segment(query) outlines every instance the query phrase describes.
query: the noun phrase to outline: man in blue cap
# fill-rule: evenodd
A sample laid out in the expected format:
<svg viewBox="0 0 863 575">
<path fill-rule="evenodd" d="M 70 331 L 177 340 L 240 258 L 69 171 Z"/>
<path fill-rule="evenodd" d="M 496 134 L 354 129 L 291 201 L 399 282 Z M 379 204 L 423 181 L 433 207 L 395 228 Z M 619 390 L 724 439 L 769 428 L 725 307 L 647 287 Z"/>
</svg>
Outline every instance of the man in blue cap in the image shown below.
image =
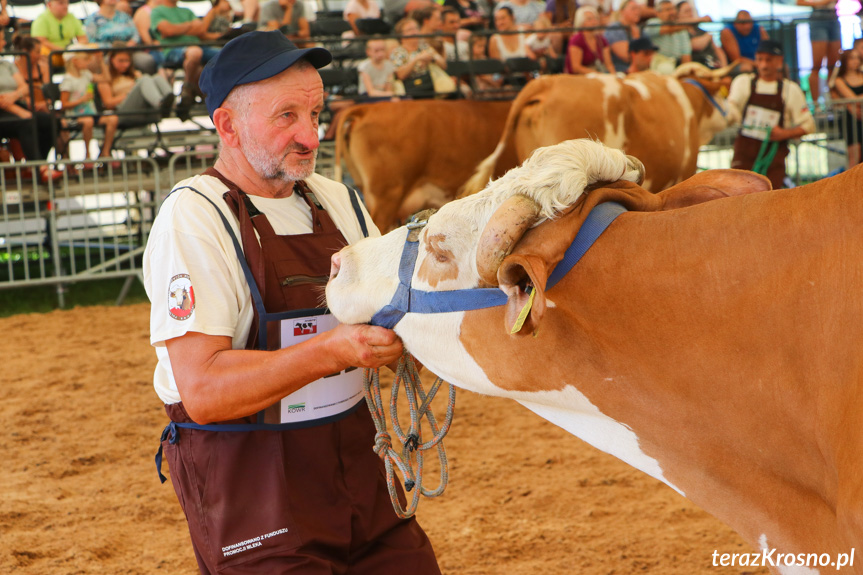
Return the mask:
<svg viewBox="0 0 863 575">
<path fill-rule="evenodd" d="M 769 177 L 774 189 L 785 188 L 786 165 L 785 160 L 789 152 L 789 141 L 815 131 L 815 123 L 801 88 L 791 80 L 783 77 L 784 59 L 782 47 L 778 42 L 768 39 L 760 42 L 755 55 L 756 74 L 741 74 L 734 79 L 729 90 L 728 102 L 738 110 L 742 119 L 741 128 L 735 141 L 731 167 L 737 169 L 752 170 Z"/>
<path fill-rule="evenodd" d="M 144 257 L 145 282 L 151 302 L 151 341 L 158 355 L 154 384 L 170 419 L 161 446 L 169 462 L 171 479 L 186 516 L 201 573 L 439 574 L 432 546 L 415 519 L 397 519 L 389 500 L 382 463 L 372 450 L 375 430 L 363 399 L 360 367 L 378 367 L 397 360 L 403 347 L 394 332 L 375 326 L 342 326 L 320 305 L 332 254 L 345 245 L 378 232 L 352 190 L 314 173 L 318 141 L 318 118 L 323 106 L 323 84 L 316 70 L 332 61 L 330 53 L 320 48 L 298 49 L 278 31 L 249 33 L 230 41 L 204 69 L 199 83 L 221 142 L 220 155 L 213 168 L 178 184 L 163 204 L 153 226 Z"/>
</svg>

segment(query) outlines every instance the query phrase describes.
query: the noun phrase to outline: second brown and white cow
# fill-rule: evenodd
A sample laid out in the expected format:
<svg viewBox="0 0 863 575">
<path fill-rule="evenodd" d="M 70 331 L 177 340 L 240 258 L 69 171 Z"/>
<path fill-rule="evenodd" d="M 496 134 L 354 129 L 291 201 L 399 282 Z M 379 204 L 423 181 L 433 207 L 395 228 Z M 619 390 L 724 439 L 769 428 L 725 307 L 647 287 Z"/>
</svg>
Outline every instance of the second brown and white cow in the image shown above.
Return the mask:
<svg viewBox="0 0 863 575">
<path fill-rule="evenodd" d="M 460 188 L 473 172 L 477 163 L 493 151 L 503 130 L 510 105 L 509 101 L 435 100 L 407 100 L 358 105 L 343 112 L 338 118 L 335 159 L 337 168 L 336 179 L 341 180 L 341 160 L 345 162 L 358 187 L 362 190 L 367 208 L 376 225 L 383 231 L 390 229 L 413 213 L 425 208 L 436 208 L 453 199 Z M 515 165 L 515 152 L 506 152 L 499 159 L 495 174 L 501 174 Z"/>
<path fill-rule="evenodd" d="M 459 387 L 515 400 L 600 449 L 657 478 L 733 527 L 755 548 L 746 555 L 746 566 L 765 565 L 780 574 L 863 573 L 855 548 L 863 539 L 863 364 L 859 356 L 863 338 L 863 168 L 792 190 L 769 190 L 767 179 L 748 172 L 707 171 L 655 196 L 637 185 L 638 171 L 623 153 L 584 139 L 538 150 L 522 167 L 511 171 L 480 193 L 443 206 L 417 234 L 415 267 L 398 272 L 409 232 L 404 228 L 353 245 L 336 254 L 327 293 L 328 306 L 342 323 L 365 323 L 389 308 L 404 306 L 393 297 L 398 293 L 413 306 L 394 327 L 407 349 L 432 371 Z M 632 210 L 615 218 L 576 265 L 552 287 L 548 281 L 594 207 L 617 201 Z M 421 313 L 432 297 L 456 294 L 461 302 L 484 286 L 496 298 L 494 307 Z M 406 276 L 414 292 L 405 292 Z"/>
<path fill-rule="evenodd" d="M 498 162 L 514 145 L 518 163 L 523 162 L 535 149 L 577 138 L 591 138 L 636 157 L 644 164 L 646 172 L 645 188 L 656 193 L 695 174 L 699 148 L 710 141 L 715 134 L 728 126 L 739 123 L 739 113 L 718 94 L 720 83 L 708 80 L 691 78 L 682 79 L 645 72 L 621 77 L 605 74 L 544 76 L 530 82 L 513 102 L 505 128 L 493 153 L 480 163 L 475 173 L 465 185 L 461 195 L 467 195 L 483 188 L 498 170 Z"/>
</svg>

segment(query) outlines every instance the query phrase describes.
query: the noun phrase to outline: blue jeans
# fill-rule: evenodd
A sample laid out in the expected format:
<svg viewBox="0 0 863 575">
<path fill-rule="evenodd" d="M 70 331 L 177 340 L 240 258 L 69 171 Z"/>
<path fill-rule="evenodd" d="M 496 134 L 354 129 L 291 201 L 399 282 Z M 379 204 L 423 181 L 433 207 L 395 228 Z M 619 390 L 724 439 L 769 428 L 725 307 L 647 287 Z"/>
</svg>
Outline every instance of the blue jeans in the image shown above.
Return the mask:
<svg viewBox="0 0 863 575">
<path fill-rule="evenodd" d="M 182 67 L 185 57 L 186 47 L 179 47 L 167 50 L 164 54 L 164 61 L 163 66 L 170 68 L 178 68 Z M 206 64 L 211 59 L 219 52 L 219 48 L 208 46 L 200 46 L 203 51 L 202 64 Z"/>
</svg>

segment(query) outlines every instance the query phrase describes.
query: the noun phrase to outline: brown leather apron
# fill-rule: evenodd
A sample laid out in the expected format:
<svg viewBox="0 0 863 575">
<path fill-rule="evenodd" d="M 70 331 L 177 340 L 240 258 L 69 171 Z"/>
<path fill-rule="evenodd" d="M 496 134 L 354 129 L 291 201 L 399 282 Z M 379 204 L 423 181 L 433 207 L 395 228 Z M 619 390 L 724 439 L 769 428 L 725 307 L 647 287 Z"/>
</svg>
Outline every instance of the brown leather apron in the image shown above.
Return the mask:
<svg viewBox="0 0 863 575">
<path fill-rule="evenodd" d="M 751 170 L 759 154 L 763 141 L 757 139 L 738 134 L 734 146 L 734 152 L 731 167 L 735 169 Z M 777 94 L 757 94 L 755 90 L 758 78 L 753 78 L 750 97 L 741 115 L 745 118 L 747 109 L 751 106 L 756 106 L 770 110 L 778 111 L 780 115 L 778 126 L 784 127 L 784 101 L 782 97 L 783 80 L 778 80 Z M 780 189 L 785 187 L 784 180 L 786 173 L 785 160 L 789 152 L 788 141 L 780 141 L 775 155 L 768 168 L 766 175 L 770 180 L 774 189 Z"/>
<path fill-rule="evenodd" d="M 388 496 L 383 463 L 373 451 L 375 429 L 363 400 L 337 417 L 289 425 L 266 423 L 279 415 L 272 410 L 240 420 L 203 426 L 192 423 L 181 403 L 164 406 L 172 422 L 163 434 L 162 447 L 169 462 L 171 479 L 187 519 L 200 573 L 241 574 L 301 573 L 306 574 L 440 574 L 431 544 L 415 519 L 402 520 L 396 517 Z M 330 255 L 348 243 L 305 184 L 299 181 L 294 193 L 301 193 L 312 213 L 313 233 L 277 236 L 266 218 L 236 186 L 212 168 L 204 173 L 217 177 L 230 189 L 223 196 L 239 221 L 244 266 L 255 301 L 258 291 L 266 313 L 256 310 L 247 348 L 279 350 L 278 312 L 316 309 L 329 271 Z"/>
</svg>

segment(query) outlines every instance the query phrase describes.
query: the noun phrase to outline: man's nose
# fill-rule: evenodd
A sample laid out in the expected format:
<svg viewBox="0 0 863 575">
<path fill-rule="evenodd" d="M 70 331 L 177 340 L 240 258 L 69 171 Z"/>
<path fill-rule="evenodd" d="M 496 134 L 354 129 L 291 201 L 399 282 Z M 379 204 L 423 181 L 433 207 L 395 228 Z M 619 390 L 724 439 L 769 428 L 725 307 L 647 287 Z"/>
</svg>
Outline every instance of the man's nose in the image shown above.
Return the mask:
<svg viewBox="0 0 863 575">
<path fill-rule="evenodd" d="M 303 122 L 296 134 L 295 141 L 309 150 L 313 150 L 318 148 L 320 143 L 317 123 L 309 119 Z"/>
</svg>

